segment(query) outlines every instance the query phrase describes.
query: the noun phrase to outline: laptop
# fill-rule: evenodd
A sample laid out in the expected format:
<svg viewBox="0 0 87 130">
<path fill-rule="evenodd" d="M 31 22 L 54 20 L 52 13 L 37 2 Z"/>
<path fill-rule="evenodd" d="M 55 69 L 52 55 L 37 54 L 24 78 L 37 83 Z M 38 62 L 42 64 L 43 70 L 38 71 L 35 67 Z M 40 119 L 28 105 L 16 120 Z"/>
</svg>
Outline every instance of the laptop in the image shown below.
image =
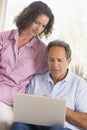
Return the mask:
<svg viewBox="0 0 87 130">
<path fill-rule="evenodd" d="M 63 127 L 64 127 L 65 118 L 66 110 L 66 101 L 64 99 L 60 99 L 51 97 L 43 96 L 38 96 L 26 94 L 15 94 L 14 97 L 14 122 L 20 122 L 24 123 L 37 125 L 50 126 L 57 125 Z"/>
</svg>

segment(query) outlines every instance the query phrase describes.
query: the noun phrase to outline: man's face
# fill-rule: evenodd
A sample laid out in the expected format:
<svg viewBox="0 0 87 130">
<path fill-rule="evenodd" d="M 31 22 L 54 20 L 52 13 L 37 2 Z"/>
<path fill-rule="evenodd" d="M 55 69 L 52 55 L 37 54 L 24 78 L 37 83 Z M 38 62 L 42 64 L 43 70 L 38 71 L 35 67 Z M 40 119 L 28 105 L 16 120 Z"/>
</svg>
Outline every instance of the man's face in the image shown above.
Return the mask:
<svg viewBox="0 0 87 130">
<path fill-rule="evenodd" d="M 52 79 L 54 79 L 52 80 L 57 82 L 61 80 L 66 76 L 67 72 L 67 67 L 69 64 L 71 60 L 71 59 L 70 57 L 67 61 L 66 57 L 66 53 L 64 48 L 63 47 L 59 47 L 55 46 L 56 47 L 51 47 L 48 54 L 48 65 L 51 76 Z"/>
</svg>

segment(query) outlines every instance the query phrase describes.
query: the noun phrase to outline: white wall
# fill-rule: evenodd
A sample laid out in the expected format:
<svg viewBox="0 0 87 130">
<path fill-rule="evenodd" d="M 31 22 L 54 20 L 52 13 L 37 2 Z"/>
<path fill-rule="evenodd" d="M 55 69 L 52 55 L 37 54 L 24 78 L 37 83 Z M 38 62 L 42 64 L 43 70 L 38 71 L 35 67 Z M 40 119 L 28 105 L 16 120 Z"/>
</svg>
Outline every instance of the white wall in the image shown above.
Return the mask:
<svg viewBox="0 0 87 130">
<path fill-rule="evenodd" d="M 80 66 L 81 65 L 85 71 L 83 72 L 87 73 L 87 38 L 87 2 L 86 2 L 87 0 L 41 0 L 47 3 L 49 5 L 53 12 L 55 17 L 55 21 L 54 28 L 52 35 L 47 39 L 43 39 L 47 45 L 49 41 L 56 39 L 61 39 L 69 43 L 72 49 L 72 58 L 73 56 L 72 64 L 77 64 L 78 62 Z M 4 26 L 4 30 L 8 30 L 9 29 L 15 28 L 15 25 L 13 24 L 13 20 L 16 15 L 18 15 L 18 14 L 22 9 L 33 1 L 36 1 L 34 0 L 8 0 L 6 14 L 5 22 Z"/>
<path fill-rule="evenodd" d="M 7 0 L 0 0 L 0 31 L 3 31 L 4 29 L 5 18 L 6 10 Z"/>
</svg>

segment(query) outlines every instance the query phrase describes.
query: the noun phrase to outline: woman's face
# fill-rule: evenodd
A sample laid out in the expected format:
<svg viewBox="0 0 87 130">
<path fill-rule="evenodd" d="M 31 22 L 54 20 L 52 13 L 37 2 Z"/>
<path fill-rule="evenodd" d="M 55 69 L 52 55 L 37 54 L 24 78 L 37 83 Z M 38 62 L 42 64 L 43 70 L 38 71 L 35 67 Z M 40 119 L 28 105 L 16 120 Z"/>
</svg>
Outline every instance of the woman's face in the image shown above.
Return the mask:
<svg viewBox="0 0 87 130">
<path fill-rule="evenodd" d="M 47 25 L 49 21 L 49 17 L 48 16 L 44 14 L 40 14 L 36 19 L 31 25 L 31 27 L 30 25 L 28 29 L 27 27 L 27 30 L 30 36 L 31 34 L 32 37 L 42 33 L 45 28 Z"/>
</svg>

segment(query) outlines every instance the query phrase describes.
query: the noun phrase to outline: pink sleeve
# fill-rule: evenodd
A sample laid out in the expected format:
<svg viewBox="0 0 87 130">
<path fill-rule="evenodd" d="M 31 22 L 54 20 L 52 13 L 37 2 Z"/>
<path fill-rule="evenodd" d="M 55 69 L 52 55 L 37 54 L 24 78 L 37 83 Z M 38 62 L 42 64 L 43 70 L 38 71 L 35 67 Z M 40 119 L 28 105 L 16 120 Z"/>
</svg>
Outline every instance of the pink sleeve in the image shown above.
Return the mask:
<svg viewBox="0 0 87 130">
<path fill-rule="evenodd" d="M 48 71 L 47 59 L 46 52 L 46 46 L 42 46 L 39 53 L 39 61 L 40 65 L 39 63 L 39 68 L 38 72 L 40 73 L 44 73 L 44 72 Z"/>
</svg>

